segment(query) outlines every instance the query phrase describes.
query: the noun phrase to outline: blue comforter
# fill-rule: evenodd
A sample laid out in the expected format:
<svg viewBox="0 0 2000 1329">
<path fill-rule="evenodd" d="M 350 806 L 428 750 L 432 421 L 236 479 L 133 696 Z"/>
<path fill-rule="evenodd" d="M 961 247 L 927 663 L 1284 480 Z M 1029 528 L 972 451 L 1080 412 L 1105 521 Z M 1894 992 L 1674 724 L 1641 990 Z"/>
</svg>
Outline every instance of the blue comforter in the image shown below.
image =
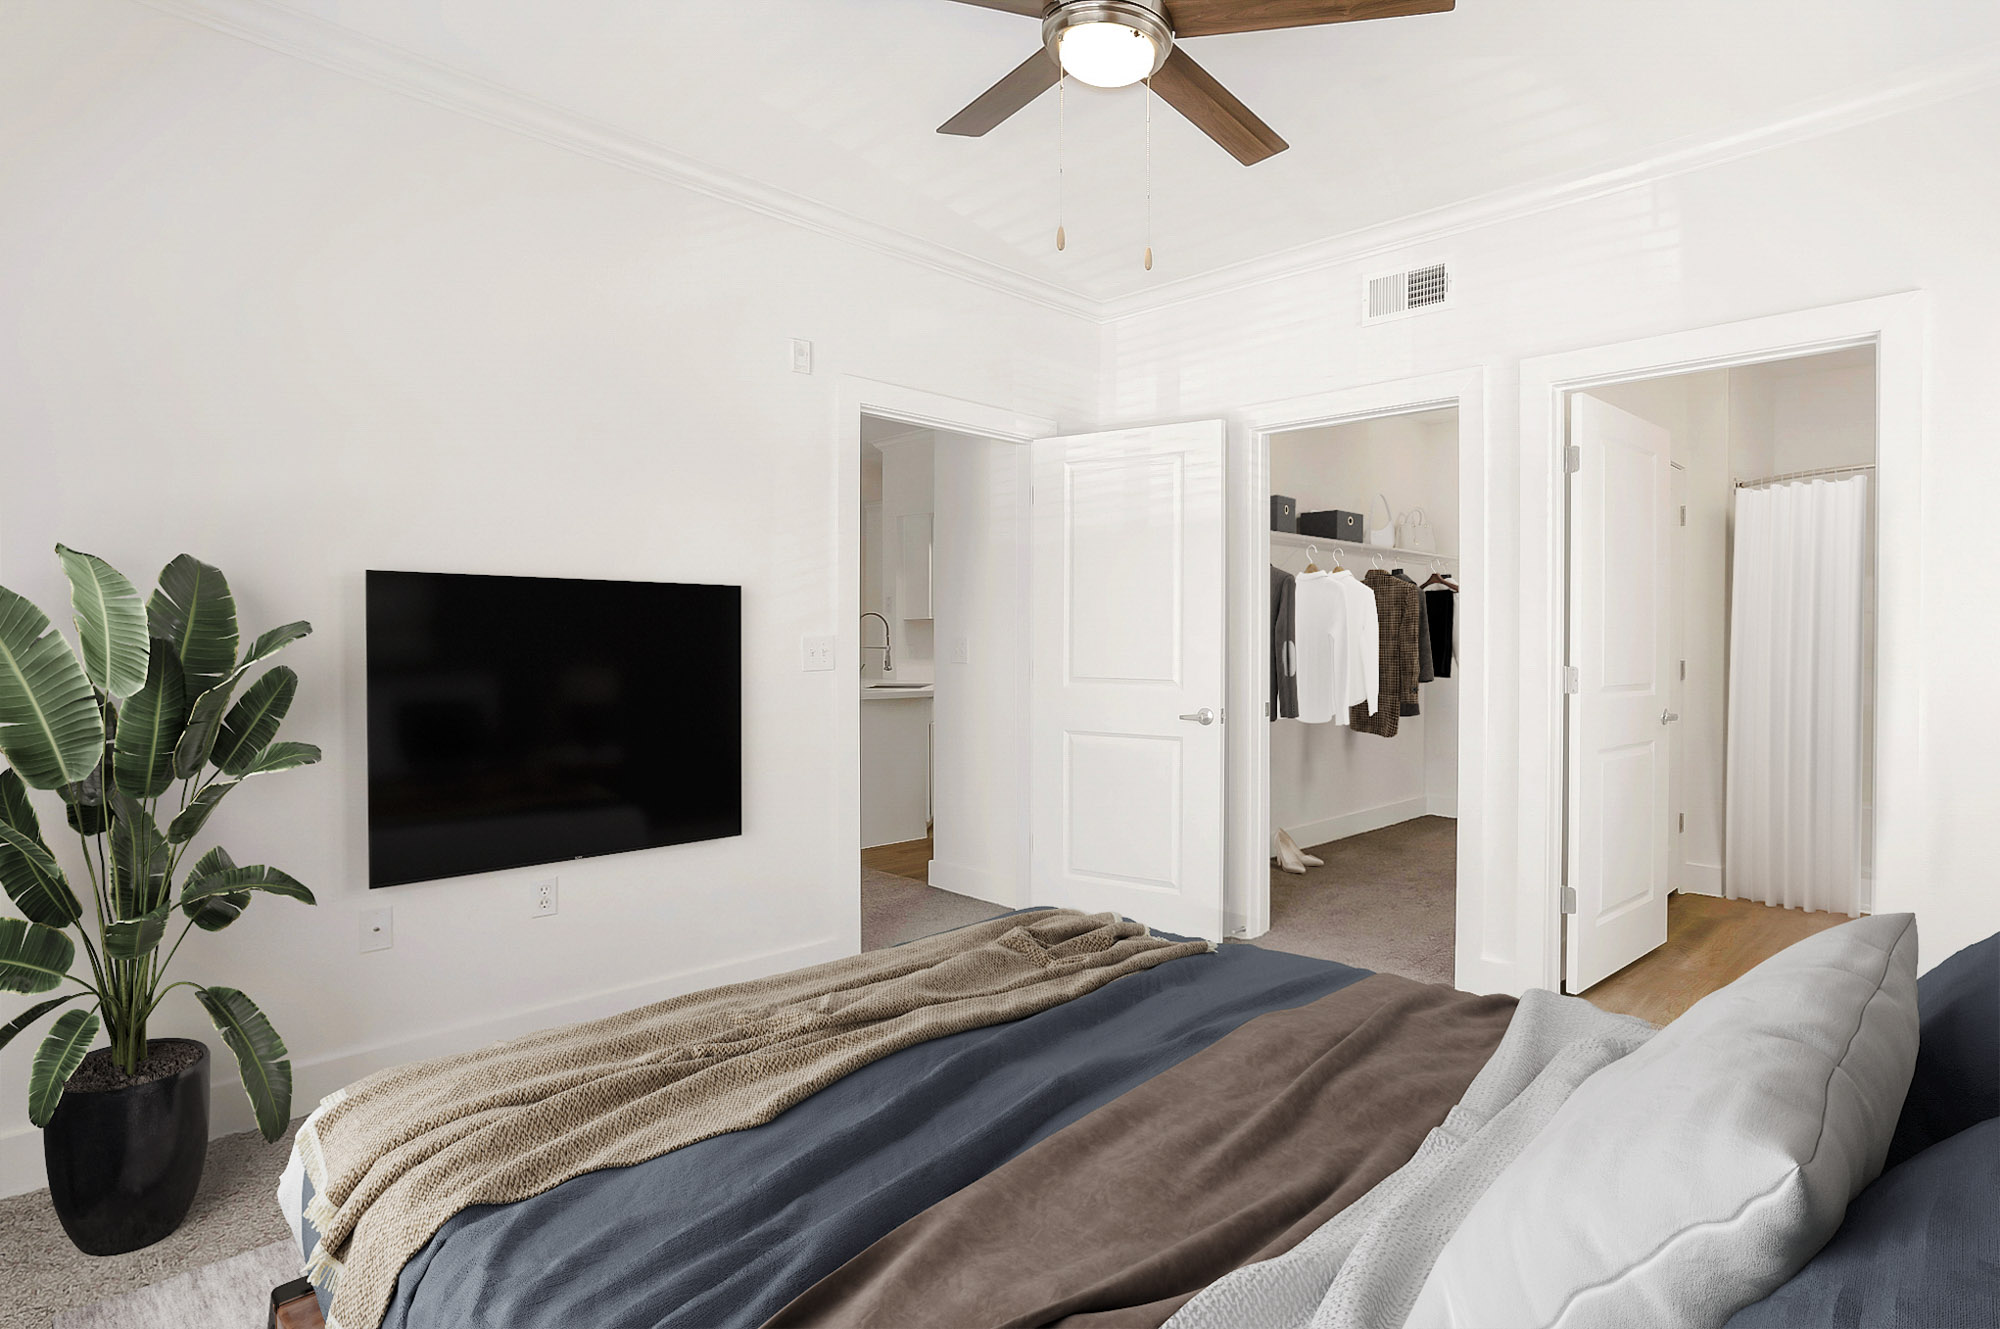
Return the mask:
<svg viewBox="0 0 2000 1329">
<path fill-rule="evenodd" d="M 749 1329 L 897 1226 L 1085 1114 L 1204 1049 L 1257 1015 L 1308 1004 L 1367 976 L 1368 971 L 1247 945 L 1228 945 L 1215 954 L 1164 964 L 1037 1015 L 920 1044 L 865 1066 L 762 1127 L 713 1138 L 636 1166 L 586 1174 L 525 1202 L 469 1209 L 450 1220 L 402 1271 L 383 1329 L 456 1329 L 469 1325 L 561 1329 Z"/>
</svg>

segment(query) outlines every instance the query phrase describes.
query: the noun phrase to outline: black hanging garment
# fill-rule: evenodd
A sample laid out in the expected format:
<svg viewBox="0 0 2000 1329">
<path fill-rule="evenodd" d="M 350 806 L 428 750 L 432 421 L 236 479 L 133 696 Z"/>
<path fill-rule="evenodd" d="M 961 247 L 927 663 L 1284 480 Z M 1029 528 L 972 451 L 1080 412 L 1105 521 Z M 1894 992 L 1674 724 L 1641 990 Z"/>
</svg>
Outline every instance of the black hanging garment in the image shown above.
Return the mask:
<svg viewBox="0 0 2000 1329">
<path fill-rule="evenodd" d="M 1426 615 L 1433 652 L 1434 670 L 1437 677 L 1450 677 L 1452 673 L 1455 637 L 1454 628 L 1456 592 L 1439 586 L 1424 593 Z"/>
<path fill-rule="evenodd" d="M 1270 719 L 1296 718 L 1300 715 L 1297 689 L 1295 636 L 1296 584 L 1291 574 L 1273 565 L 1271 571 L 1271 668 Z"/>
</svg>

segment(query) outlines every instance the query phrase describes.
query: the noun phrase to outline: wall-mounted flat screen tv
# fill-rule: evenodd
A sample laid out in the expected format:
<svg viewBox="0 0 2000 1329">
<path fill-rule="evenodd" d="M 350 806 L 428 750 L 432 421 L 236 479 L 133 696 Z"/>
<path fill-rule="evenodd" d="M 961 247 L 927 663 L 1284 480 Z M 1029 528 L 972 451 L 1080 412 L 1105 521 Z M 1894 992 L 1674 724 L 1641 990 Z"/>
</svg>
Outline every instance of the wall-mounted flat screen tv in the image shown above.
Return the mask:
<svg viewBox="0 0 2000 1329">
<path fill-rule="evenodd" d="M 383 887 L 727 837 L 741 834 L 741 590 L 730 586 L 371 571 L 366 574 L 369 886 Z"/>
</svg>

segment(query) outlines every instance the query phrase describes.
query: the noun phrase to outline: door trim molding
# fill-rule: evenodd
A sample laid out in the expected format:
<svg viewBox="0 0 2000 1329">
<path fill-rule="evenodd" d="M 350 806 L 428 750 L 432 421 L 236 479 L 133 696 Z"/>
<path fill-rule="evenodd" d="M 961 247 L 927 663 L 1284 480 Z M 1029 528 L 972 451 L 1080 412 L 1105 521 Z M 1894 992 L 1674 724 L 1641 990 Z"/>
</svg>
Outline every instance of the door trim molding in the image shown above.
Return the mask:
<svg viewBox="0 0 2000 1329">
<path fill-rule="evenodd" d="M 1056 420 L 1010 409 L 850 375 L 835 377 L 833 428 L 827 462 L 830 469 L 831 543 L 826 560 L 835 570 L 831 605 L 836 643 L 834 679 L 850 685 L 834 687 L 835 767 L 840 776 L 833 794 L 833 816 L 854 848 L 851 910 L 841 922 L 844 954 L 858 953 L 860 945 L 860 690 L 848 664 L 860 658 L 861 420 L 863 413 L 924 428 L 1019 444 L 1024 483 L 1029 456 L 1028 442 L 1060 432 Z M 1022 504 L 1020 546 L 1022 561 L 1022 690 L 1025 698 L 1029 624 L 1025 580 L 1032 512 L 1029 504 Z M 1024 874 L 1030 870 L 1027 808 L 1029 771 L 1025 761 L 1018 775 L 1022 810 L 1019 852 Z M 1015 907 L 1025 904 L 1029 881 L 1022 881 Z"/>
<path fill-rule="evenodd" d="M 1922 292 L 1905 292 L 1523 360 L 1520 367 L 1521 507 L 1521 649 L 1518 855 L 1519 969 L 1527 985 L 1558 989 L 1562 966 L 1558 869 L 1564 825 L 1561 663 L 1564 640 L 1563 598 L 1567 537 L 1561 520 L 1566 436 L 1563 409 L 1568 393 L 1594 386 L 1742 366 L 1868 344 L 1877 348 L 1877 496 L 1879 529 L 1921 532 L 1928 296 Z M 1907 909 L 1911 884 L 1923 882 L 1922 810 L 1926 803 L 1919 741 L 1925 712 L 1921 655 L 1924 619 L 1921 534 L 1917 538 L 1877 542 L 1877 597 L 1875 909 Z"/>
<path fill-rule="evenodd" d="M 1471 991 L 1508 989 L 1512 970 L 1484 958 L 1494 915 L 1492 892 L 1512 886 L 1508 874 L 1495 872 L 1498 841 L 1485 813 L 1491 774 L 1484 772 L 1491 710 L 1491 673 L 1485 655 L 1483 576 L 1489 564 L 1487 372 L 1483 367 L 1471 367 L 1251 405 L 1230 416 L 1229 707 L 1237 722 L 1229 727 L 1225 902 L 1225 924 L 1231 936 L 1256 937 L 1269 929 L 1270 734 L 1264 711 L 1269 673 L 1269 634 L 1261 607 L 1268 604 L 1270 437 L 1279 432 L 1452 407 L 1458 410 L 1460 582 L 1471 590 L 1460 602 L 1460 671 L 1474 686 L 1460 686 L 1458 788 L 1455 806 L 1459 817 L 1455 984 Z"/>
</svg>

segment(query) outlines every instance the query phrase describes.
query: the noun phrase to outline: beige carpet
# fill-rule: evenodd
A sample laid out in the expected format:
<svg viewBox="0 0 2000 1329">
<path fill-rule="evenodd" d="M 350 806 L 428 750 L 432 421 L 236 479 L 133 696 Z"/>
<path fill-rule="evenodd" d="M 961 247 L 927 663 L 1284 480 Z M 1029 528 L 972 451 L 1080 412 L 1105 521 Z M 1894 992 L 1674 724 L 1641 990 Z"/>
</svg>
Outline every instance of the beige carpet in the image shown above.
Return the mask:
<svg viewBox="0 0 2000 1329">
<path fill-rule="evenodd" d="M 55 1317 L 53 1329 L 260 1329 L 268 1323 L 271 1289 L 299 1276 L 300 1257 L 293 1241 L 288 1237 L 179 1275 L 141 1290 L 119 1294 L 86 1307 L 62 1312 Z"/>
<path fill-rule="evenodd" d="M 878 949 L 991 918 L 1007 911 L 999 906 L 877 870 L 864 868 L 862 886 L 862 950 Z"/>
<path fill-rule="evenodd" d="M 1453 942 L 1455 929 L 1456 821 L 1428 816 L 1309 849 L 1326 863 L 1299 876 L 1272 869 L 1271 929 L 1254 944 L 1430 982 L 1450 984 L 1453 978 Z"/>
<path fill-rule="evenodd" d="M 114 1257 L 87 1257 L 71 1246 L 52 1210 L 46 1189 L 0 1200 L 0 1329 L 50 1329 L 52 1316 L 61 1311 L 89 1306 L 107 1297 L 138 1290 L 287 1237 L 287 1228 L 275 1202 L 275 1184 L 290 1151 L 290 1131 L 278 1144 L 266 1144 L 254 1131 L 211 1141 L 201 1187 L 187 1220 L 174 1234 L 146 1249 Z M 224 1322 L 193 1320 L 187 1329 L 234 1329 Z M 242 1092 L 218 1074 L 214 1092 Z M 261 1310 L 251 1329 L 263 1325 Z"/>
</svg>

